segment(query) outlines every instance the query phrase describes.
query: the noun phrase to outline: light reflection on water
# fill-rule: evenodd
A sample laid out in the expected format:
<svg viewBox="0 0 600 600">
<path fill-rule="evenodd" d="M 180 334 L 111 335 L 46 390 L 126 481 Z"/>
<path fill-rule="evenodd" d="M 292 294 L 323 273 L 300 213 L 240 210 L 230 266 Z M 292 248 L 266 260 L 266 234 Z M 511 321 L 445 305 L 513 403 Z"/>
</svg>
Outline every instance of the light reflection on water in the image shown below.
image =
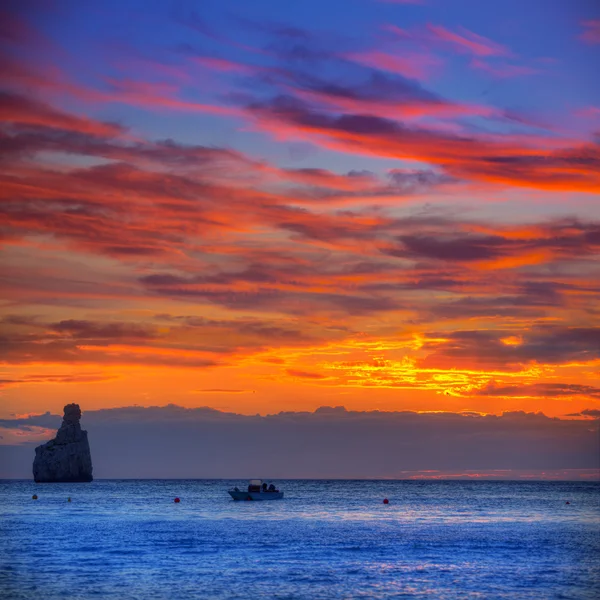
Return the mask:
<svg viewBox="0 0 600 600">
<path fill-rule="evenodd" d="M 551 597 L 600 598 L 600 485 L 596 483 L 416 481 L 336 482 L 299 481 L 277 482 L 285 493 L 284 501 L 233 503 L 225 491 L 233 485 L 244 486 L 244 481 L 96 481 L 90 484 L 56 484 L 36 485 L 31 482 L 0 482 L 0 588 L 15 598 L 182 598 L 240 598 L 269 596 L 279 598 L 383 598 L 412 596 L 426 598 L 547 598 Z M 175 496 L 181 497 L 181 504 L 172 503 Z M 390 498 L 390 505 L 381 504 L 384 497 Z"/>
</svg>

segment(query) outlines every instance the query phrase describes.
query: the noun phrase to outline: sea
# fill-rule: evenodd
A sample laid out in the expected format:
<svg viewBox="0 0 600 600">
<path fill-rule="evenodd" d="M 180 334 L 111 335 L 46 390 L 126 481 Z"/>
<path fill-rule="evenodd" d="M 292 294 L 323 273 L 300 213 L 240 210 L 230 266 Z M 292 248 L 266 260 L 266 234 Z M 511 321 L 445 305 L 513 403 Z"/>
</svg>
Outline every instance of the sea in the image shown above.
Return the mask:
<svg viewBox="0 0 600 600">
<path fill-rule="evenodd" d="M 40 484 L 15 480 L 0 482 L 0 597 L 4 599 L 69 600 L 98 598 L 119 600 L 188 599 L 386 599 L 390 598 L 481 599 L 600 599 L 600 483 L 585 482 L 422 480 L 398 481 L 279 480 L 274 482 L 285 494 L 282 500 L 263 502 L 233 502 L 226 491 L 233 485 L 245 489 L 247 480 L 99 480 L 85 484 Z"/>
</svg>

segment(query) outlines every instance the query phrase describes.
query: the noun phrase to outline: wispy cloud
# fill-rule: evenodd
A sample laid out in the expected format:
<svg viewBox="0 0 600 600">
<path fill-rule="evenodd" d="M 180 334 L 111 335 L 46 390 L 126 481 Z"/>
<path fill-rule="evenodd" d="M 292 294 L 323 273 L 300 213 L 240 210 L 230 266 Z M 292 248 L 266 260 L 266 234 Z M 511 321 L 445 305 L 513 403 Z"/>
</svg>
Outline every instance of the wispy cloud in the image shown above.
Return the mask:
<svg viewBox="0 0 600 600">
<path fill-rule="evenodd" d="M 382 3 L 392 4 L 419 5 L 424 5 L 427 3 L 426 0 L 376 0 Z"/>
<path fill-rule="evenodd" d="M 449 45 L 458 51 L 484 57 L 489 56 L 506 56 L 511 54 L 508 48 L 489 39 L 464 28 L 460 28 L 456 31 L 452 31 L 440 25 L 428 24 L 428 28 L 431 34 L 437 39 Z"/>
<path fill-rule="evenodd" d="M 480 70 L 496 78 L 501 79 L 525 76 L 540 73 L 540 69 L 524 65 L 516 65 L 505 63 L 497 64 L 499 63 L 493 64 L 480 59 L 473 59 L 470 64 L 475 69 Z"/>
<path fill-rule="evenodd" d="M 213 393 L 222 394 L 232 394 L 251 393 L 253 390 L 236 389 L 220 388 L 210 388 L 204 389 L 194 390 L 195 393 L 206 393 L 215 394 Z"/>
<path fill-rule="evenodd" d="M 580 38 L 583 41 L 589 44 L 600 44 L 600 20 L 589 20 L 581 22 L 584 29 L 583 33 L 581 33 Z"/>
</svg>

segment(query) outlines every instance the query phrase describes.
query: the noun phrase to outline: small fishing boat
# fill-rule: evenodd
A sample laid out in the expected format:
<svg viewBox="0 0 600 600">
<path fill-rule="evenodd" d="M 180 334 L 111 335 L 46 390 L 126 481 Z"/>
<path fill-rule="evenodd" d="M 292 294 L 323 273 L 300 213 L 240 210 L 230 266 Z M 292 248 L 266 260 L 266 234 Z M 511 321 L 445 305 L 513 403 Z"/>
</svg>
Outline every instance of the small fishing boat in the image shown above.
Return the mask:
<svg viewBox="0 0 600 600">
<path fill-rule="evenodd" d="M 269 500 L 283 499 L 284 493 L 275 488 L 274 484 L 269 485 L 261 480 L 257 479 L 251 479 L 249 483 L 247 490 L 243 491 L 236 487 L 227 491 L 236 502 L 242 500 L 246 501 Z"/>
</svg>

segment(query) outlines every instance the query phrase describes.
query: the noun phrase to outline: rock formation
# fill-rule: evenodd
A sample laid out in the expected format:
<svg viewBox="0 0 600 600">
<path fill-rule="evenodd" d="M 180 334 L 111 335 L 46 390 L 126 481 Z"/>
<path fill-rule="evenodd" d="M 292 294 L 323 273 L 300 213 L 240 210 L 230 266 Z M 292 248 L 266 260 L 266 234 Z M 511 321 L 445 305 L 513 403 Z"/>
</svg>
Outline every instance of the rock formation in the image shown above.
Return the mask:
<svg viewBox="0 0 600 600">
<path fill-rule="evenodd" d="M 33 466 L 33 474 L 35 482 L 87 482 L 92 481 L 92 465 L 90 449 L 86 431 L 82 430 L 80 425 L 81 411 L 78 404 L 69 404 L 64 407 L 64 414 L 63 421 L 54 439 L 36 448 Z"/>
</svg>

